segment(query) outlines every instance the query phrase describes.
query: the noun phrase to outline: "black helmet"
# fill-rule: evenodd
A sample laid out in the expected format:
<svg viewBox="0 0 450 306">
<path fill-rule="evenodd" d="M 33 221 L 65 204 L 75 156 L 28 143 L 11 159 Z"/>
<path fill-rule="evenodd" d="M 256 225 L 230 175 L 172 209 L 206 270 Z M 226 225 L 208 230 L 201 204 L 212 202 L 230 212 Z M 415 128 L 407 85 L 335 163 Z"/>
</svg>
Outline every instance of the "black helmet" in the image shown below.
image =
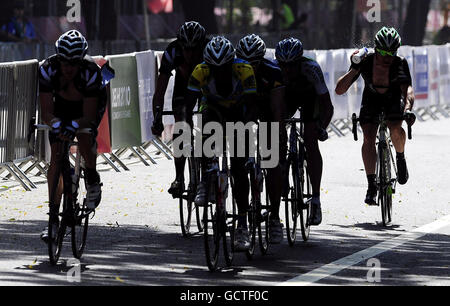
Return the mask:
<svg viewBox="0 0 450 306">
<path fill-rule="evenodd" d="M 276 48 L 275 53 L 276 58 L 279 62 L 288 63 L 296 61 L 300 59 L 303 55 L 303 46 L 300 40 L 292 37 L 283 40 L 279 42 Z"/>
<path fill-rule="evenodd" d="M 62 57 L 67 60 L 71 61 L 72 60 L 83 59 L 87 53 L 88 47 L 88 43 L 84 37 L 79 31 L 75 30 L 70 30 L 59 37 L 55 44 L 56 54 Z"/>
<path fill-rule="evenodd" d="M 233 46 L 229 40 L 222 36 L 217 36 L 212 38 L 212 39 L 207 45 L 204 50 L 203 56 L 206 63 L 212 65 L 217 66 L 221 66 L 228 63 L 232 61 L 235 57 L 236 52 Z"/>
<path fill-rule="evenodd" d="M 203 26 L 201 26 L 198 22 L 190 21 L 183 24 L 180 28 L 178 32 L 177 37 L 179 41 L 183 47 L 196 47 L 199 43 L 203 42 L 206 36 L 206 32 Z"/>
<path fill-rule="evenodd" d="M 257 59 L 262 59 L 264 56 L 266 51 L 266 47 L 264 42 L 259 36 L 254 34 L 250 34 L 242 38 L 238 43 L 236 50 L 237 56 L 245 60 L 250 61 Z"/>
</svg>

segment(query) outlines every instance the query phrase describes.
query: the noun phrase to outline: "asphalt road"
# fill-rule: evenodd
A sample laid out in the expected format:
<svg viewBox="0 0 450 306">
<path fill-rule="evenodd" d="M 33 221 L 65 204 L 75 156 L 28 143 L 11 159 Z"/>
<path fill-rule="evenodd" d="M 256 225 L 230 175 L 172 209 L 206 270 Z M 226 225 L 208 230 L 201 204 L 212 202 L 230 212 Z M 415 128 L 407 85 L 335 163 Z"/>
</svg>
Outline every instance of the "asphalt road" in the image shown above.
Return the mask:
<svg viewBox="0 0 450 306">
<path fill-rule="evenodd" d="M 72 257 L 69 241 L 64 247 L 60 262 L 56 267 L 51 266 L 48 259 L 46 245 L 39 240 L 39 234 L 47 222 L 47 192 L 45 180 L 36 176 L 31 179 L 39 185 L 37 190 L 26 192 L 14 181 L 0 181 L 0 285 L 256 285 L 450 285 L 450 161 L 450 119 L 415 124 L 413 141 L 408 142 L 406 154 L 410 172 L 410 180 L 407 185 L 398 187 L 394 196 L 393 223 L 388 227 L 382 227 L 380 209 L 363 204 L 366 188 L 366 180 L 360 153 L 361 141 L 356 144 L 350 136 L 343 138 L 333 137 L 321 145 L 324 161 L 322 200 L 323 222 L 320 226 L 312 228 L 310 239 L 307 243 L 298 241 L 294 247 L 289 247 L 286 240 L 280 245 L 271 245 L 268 254 L 263 257 L 258 251 L 252 261 L 248 261 L 244 254 L 237 254 L 233 266 L 213 273 L 209 272 L 205 263 L 202 236 L 198 235 L 183 239 L 179 225 L 178 204 L 166 191 L 173 178 L 173 162 L 158 156 L 158 165 L 144 166 L 135 159 L 127 160 L 131 171 L 117 173 L 111 170 L 102 170 L 101 174 L 104 184 L 103 201 L 89 227 L 87 247 L 81 261 L 80 283 L 69 283 L 67 277 L 72 268 L 66 261 Z"/>
</svg>

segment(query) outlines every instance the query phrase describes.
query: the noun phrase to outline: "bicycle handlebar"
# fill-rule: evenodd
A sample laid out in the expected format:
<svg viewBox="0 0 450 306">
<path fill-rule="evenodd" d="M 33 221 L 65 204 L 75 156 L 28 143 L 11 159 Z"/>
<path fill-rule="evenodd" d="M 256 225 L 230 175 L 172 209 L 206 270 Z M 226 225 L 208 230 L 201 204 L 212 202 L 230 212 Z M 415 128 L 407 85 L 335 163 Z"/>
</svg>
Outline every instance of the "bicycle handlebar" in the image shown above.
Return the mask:
<svg viewBox="0 0 450 306">
<path fill-rule="evenodd" d="M 352 131 L 354 136 L 354 140 L 356 141 L 358 140 L 357 129 L 357 122 L 361 121 L 360 120 L 355 113 L 353 113 L 352 118 Z M 411 140 L 412 138 L 412 126 L 409 124 L 407 124 L 408 128 L 408 139 Z M 406 120 L 406 116 L 404 116 L 402 120 Z"/>
</svg>

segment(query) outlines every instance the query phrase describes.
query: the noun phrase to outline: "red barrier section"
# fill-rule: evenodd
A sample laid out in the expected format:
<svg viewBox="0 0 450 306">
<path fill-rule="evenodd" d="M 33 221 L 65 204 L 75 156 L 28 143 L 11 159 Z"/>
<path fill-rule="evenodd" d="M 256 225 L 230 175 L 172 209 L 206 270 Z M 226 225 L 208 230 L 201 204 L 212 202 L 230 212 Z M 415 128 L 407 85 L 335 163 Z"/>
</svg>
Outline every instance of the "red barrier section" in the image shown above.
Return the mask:
<svg viewBox="0 0 450 306">
<path fill-rule="evenodd" d="M 110 101 L 108 97 L 108 102 L 107 100 L 108 105 L 105 112 L 98 129 L 98 133 L 97 140 L 98 146 L 97 150 L 98 154 L 109 153 L 111 152 L 111 140 L 110 135 L 109 112 L 109 105 Z M 94 57 L 95 62 L 101 67 L 102 66 L 107 62 L 103 57 Z"/>
</svg>

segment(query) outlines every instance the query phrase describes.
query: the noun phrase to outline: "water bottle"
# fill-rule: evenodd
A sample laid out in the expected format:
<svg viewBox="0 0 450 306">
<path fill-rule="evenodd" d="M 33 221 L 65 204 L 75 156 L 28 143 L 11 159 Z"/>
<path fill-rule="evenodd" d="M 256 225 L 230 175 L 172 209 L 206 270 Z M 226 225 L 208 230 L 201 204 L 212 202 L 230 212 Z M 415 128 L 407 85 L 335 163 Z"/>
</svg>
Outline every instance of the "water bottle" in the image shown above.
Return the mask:
<svg viewBox="0 0 450 306">
<path fill-rule="evenodd" d="M 361 62 L 366 56 L 368 52 L 368 50 L 365 46 L 364 48 L 360 49 L 357 54 L 352 55 L 352 57 L 351 59 L 354 64 L 360 64 Z"/>
</svg>

